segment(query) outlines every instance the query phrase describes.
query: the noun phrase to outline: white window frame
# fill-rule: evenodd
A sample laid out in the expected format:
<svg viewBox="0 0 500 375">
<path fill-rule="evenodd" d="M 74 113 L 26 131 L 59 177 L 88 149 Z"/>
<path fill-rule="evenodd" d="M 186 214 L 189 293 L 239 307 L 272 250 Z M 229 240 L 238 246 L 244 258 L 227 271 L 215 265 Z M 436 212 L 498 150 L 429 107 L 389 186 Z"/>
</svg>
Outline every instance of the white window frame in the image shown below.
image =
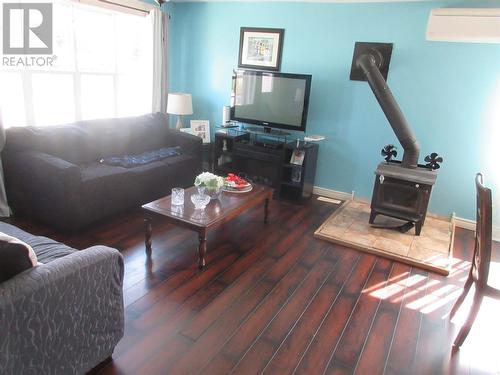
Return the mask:
<svg viewBox="0 0 500 375">
<path fill-rule="evenodd" d="M 71 121 L 81 121 L 86 119 L 82 117 L 81 83 L 83 75 L 97 75 L 112 77 L 114 98 L 113 105 L 113 117 L 118 116 L 118 89 L 120 76 L 125 78 L 127 75 L 118 71 L 116 44 L 113 45 L 114 50 L 114 64 L 113 71 L 107 72 L 80 70 L 77 59 L 78 44 L 77 41 L 77 33 L 73 31 L 73 41 L 74 70 L 38 69 L 2 69 L 7 73 L 16 73 L 20 74 L 21 78 L 25 112 L 26 124 L 5 124 L 7 128 L 9 125 L 20 126 L 31 125 L 35 126 L 54 125 L 57 124 L 37 124 L 35 113 L 35 109 L 33 79 L 33 74 L 45 73 L 71 75 L 73 82 L 74 104 L 74 119 Z M 113 17 L 116 12 L 126 13 L 138 16 L 142 16 L 146 17 L 154 7 L 141 1 L 129 0 L 115 0 L 111 1 L 103 0 L 70 0 L 70 3 L 79 3 L 85 5 L 103 9 L 103 12 L 112 12 Z M 151 104 L 153 99 L 153 92 L 148 93 L 151 97 Z M 114 27 L 116 27 L 116 21 L 114 21 Z M 151 74 L 151 83 L 153 78 Z"/>
</svg>

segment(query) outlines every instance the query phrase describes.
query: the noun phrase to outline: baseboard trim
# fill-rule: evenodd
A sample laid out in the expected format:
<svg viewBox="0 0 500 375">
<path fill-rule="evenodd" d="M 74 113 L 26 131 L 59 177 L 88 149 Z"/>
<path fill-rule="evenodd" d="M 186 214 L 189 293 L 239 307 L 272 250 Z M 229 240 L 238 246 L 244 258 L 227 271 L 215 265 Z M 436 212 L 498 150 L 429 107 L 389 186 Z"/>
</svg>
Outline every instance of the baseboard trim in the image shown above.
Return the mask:
<svg viewBox="0 0 500 375">
<path fill-rule="evenodd" d="M 324 196 L 330 198 L 344 200 L 356 200 L 355 196 L 354 191 L 350 194 L 345 192 L 339 191 L 334 190 L 317 186 L 314 186 L 313 193 L 319 195 Z M 473 220 L 458 217 L 453 215 L 452 218 L 455 222 L 455 226 L 457 227 L 474 231 L 477 223 Z M 492 237 L 494 241 L 500 242 L 500 226 L 493 226 L 492 231 Z M 443 217 L 440 215 L 429 213 L 430 216 L 439 217 Z M 364 199 L 358 199 L 364 201 Z"/>
<path fill-rule="evenodd" d="M 354 190 L 351 194 L 344 192 L 338 191 L 330 189 L 317 186 L 313 186 L 313 192 L 314 194 L 323 196 L 334 199 L 345 200 L 353 200 L 354 198 Z"/>
<path fill-rule="evenodd" d="M 453 217 L 456 226 L 460 228 L 471 230 L 471 231 L 475 231 L 476 227 L 476 221 L 468 219 L 466 219 L 458 217 Z M 500 242 L 500 227 L 498 226 L 493 226 L 492 229 L 492 238 L 495 242 L 496 241 Z"/>
<path fill-rule="evenodd" d="M 476 226 L 476 222 L 473 220 L 452 216 L 452 218 L 455 222 L 455 224 L 457 227 L 470 230 L 475 231 Z"/>
<path fill-rule="evenodd" d="M 492 229 L 492 237 L 493 241 L 500 242 L 500 227 L 496 226 L 495 225 Z"/>
</svg>

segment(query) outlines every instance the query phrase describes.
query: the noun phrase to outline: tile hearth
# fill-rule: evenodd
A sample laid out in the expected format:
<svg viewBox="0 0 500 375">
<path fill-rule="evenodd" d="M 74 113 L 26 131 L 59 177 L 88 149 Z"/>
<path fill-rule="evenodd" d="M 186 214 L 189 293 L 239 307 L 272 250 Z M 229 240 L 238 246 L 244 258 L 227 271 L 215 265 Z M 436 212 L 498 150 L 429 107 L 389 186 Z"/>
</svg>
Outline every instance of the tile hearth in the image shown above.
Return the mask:
<svg viewBox="0 0 500 375">
<path fill-rule="evenodd" d="M 451 250 L 453 246 L 453 238 L 454 226 L 452 222 L 432 217 L 427 217 L 420 236 L 415 236 L 413 228 L 404 234 L 395 230 L 372 227 L 368 222 L 370 214 L 370 207 L 369 203 L 354 201 L 347 201 L 319 227 L 314 235 L 319 238 L 351 247 L 381 256 L 396 260 L 448 276 L 451 257 Z M 375 221 L 375 225 L 391 227 L 402 225 L 402 221 L 392 218 L 379 215 Z"/>
</svg>

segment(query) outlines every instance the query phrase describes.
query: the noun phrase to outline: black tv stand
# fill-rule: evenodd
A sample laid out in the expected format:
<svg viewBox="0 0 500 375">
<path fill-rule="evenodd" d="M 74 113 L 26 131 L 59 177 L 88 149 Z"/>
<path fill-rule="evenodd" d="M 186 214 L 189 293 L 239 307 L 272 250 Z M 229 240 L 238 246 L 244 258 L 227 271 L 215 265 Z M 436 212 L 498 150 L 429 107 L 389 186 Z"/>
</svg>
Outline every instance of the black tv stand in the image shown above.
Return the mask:
<svg viewBox="0 0 500 375">
<path fill-rule="evenodd" d="M 268 135 L 261 132 L 259 137 L 254 133 L 236 130 L 225 129 L 215 132 L 214 157 L 214 165 L 215 173 L 222 175 L 229 173 L 236 173 L 251 180 L 256 183 L 265 184 L 274 187 L 277 196 L 296 201 L 312 196 L 318 151 L 319 147 L 317 143 L 305 143 L 301 140 L 298 145 L 296 141 L 277 140 L 270 139 Z M 292 156 L 296 150 L 304 153 L 302 164 L 295 164 L 291 163 Z"/>
</svg>

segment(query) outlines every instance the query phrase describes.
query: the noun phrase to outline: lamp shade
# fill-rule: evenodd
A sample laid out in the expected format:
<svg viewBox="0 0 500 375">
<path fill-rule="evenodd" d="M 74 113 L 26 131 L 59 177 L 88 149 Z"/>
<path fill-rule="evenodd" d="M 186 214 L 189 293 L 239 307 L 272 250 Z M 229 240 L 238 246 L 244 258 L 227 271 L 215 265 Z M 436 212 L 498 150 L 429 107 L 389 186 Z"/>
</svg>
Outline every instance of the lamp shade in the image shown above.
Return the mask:
<svg viewBox="0 0 500 375">
<path fill-rule="evenodd" d="M 191 94 L 181 93 L 168 93 L 167 113 L 171 114 L 180 115 L 189 115 L 193 114 L 192 101 Z"/>
</svg>

